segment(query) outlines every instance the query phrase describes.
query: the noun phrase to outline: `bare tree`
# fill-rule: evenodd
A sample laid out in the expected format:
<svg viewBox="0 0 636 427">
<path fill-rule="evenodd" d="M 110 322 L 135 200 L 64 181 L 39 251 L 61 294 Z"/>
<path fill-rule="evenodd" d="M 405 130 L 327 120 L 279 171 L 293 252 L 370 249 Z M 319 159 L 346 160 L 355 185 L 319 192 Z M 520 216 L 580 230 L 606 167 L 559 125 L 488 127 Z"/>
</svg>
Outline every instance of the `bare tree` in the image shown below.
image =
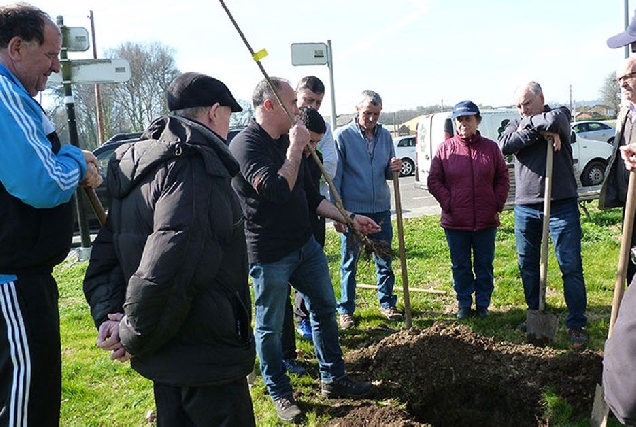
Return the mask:
<svg viewBox="0 0 636 427">
<path fill-rule="evenodd" d="M 174 49 L 159 43 L 153 43 L 145 45 L 128 42 L 106 52 L 106 56 L 112 58 L 123 58 L 129 60 L 132 77 L 129 81 L 115 85 L 106 86 L 104 92 L 111 96 L 113 102 L 112 109 L 113 113 L 124 115 L 132 130 L 144 130 L 153 119 L 167 113 L 166 91 L 169 85 L 180 73 L 176 65 L 174 57 Z"/>
<path fill-rule="evenodd" d="M 600 91 L 600 95 L 602 100 L 605 105 L 614 111 L 614 115 L 619 113 L 621 100 L 620 95 L 620 86 L 618 82 L 614 73 L 611 73 L 606 76 L 603 85 Z"/>
<path fill-rule="evenodd" d="M 153 119 L 167 113 L 166 91 L 169 84 L 180 73 L 176 66 L 173 49 L 159 43 L 143 45 L 135 43 L 126 43 L 105 52 L 108 58 L 126 58 L 130 64 L 131 78 L 128 82 L 102 85 L 102 106 L 106 138 L 124 132 L 143 131 Z M 81 146 L 87 149 L 96 148 L 98 141 L 94 85 L 90 84 L 74 84 L 72 88 L 76 115 L 76 123 Z M 68 140 L 64 102 L 64 93 L 61 86 L 50 90 L 51 96 L 55 101 L 48 113 L 54 122 L 62 140 Z"/>
</svg>

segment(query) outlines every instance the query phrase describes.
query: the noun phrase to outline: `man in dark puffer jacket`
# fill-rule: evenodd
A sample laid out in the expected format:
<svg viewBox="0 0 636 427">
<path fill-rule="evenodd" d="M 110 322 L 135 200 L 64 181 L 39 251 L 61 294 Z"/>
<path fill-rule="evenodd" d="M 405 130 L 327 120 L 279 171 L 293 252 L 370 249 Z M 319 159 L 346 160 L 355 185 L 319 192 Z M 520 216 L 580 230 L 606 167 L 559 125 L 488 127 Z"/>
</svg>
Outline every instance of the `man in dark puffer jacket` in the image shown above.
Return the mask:
<svg viewBox="0 0 636 427">
<path fill-rule="evenodd" d="M 241 208 L 229 182 L 240 168 L 223 141 L 228 132 L 230 113 L 242 110 L 226 86 L 220 81 L 198 73 L 186 73 L 176 78 L 168 90 L 168 106 L 174 115 L 159 118 L 152 123 L 138 142 L 119 146 L 108 168 L 108 189 L 112 200 L 107 222 L 96 239 L 84 284 L 84 291 L 99 333 L 98 346 L 113 351 L 111 358 L 123 361 L 131 358 L 132 368 L 153 381 L 158 426 L 197 425 L 255 425 L 246 376 L 253 369 L 255 358 L 254 342 L 251 327 L 251 304 L 247 278 L 247 256 Z"/>
</svg>

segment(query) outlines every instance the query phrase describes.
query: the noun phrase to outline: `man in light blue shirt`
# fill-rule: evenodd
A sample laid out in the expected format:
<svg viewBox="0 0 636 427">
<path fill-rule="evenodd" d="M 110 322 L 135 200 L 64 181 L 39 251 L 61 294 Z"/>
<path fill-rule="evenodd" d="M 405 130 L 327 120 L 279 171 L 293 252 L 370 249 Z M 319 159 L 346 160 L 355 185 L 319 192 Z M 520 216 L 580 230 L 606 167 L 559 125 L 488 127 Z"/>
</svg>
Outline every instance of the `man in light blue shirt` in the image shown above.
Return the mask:
<svg viewBox="0 0 636 427">
<path fill-rule="evenodd" d="M 401 159 L 395 156 L 395 151 L 391 135 L 378 121 L 382 106 L 382 99 L 375 91 L 365 90 L 362 94 L 362 99 L 356 107 L 357 116 L 347 125 L 336 130 L 335 137 L 338 160 L 334 184 L 343 202 L 345 209 L 356 214 L 362 214 L 371 218 L 381 226 L 381 231 L 368 237 L 384 242 L 390 247 L 393 235 L 391 220 L 391 194 L 386 180 L 393 178 L 393 172 L 400 172 L 402 165 Z M 341 224 L 335 224 L 335 229 L 341 233 L 341 299 L 337 308 L 340 318 L 340 328 L 347 329 L 355 326 L 354 313 L 357 263 L 361 252 L 361 245 L 350 244 L 349 231 Z M 397 297 L 393 292 L 395 277 L 391 265 L 392 260 L 391 255 L 384 257 L 373 254 L 377 276 L 377 292 L 381 314 L 391 320 L 402 320 L 402 315 L 396 309 Z"/>
</svg>

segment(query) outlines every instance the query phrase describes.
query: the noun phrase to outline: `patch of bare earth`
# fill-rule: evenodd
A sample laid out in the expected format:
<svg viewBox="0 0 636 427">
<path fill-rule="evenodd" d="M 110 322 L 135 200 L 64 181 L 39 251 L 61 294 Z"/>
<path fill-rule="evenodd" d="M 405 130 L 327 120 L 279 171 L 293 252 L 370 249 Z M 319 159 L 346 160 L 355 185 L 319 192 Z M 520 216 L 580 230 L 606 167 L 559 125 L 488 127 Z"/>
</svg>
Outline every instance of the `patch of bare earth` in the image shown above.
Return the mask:
<svg viewBox="0 0 636 427">
<path fill-rule="evenodd" d="M 550 416 L 544 401 L 544 392 L 548 389 L 571 405 L 574 418 L 590 416 L 594 390 L 601 378 L 602 358 L 598 351 L 569 351 L 496 341 L 476 334 L 468 327 L 455 323 L 438 322 L 426 330 L 415 329 L 399 331 L 365 347 L 349 353 L 347 357 L 348 370 L 379 385 L 374 399 L 336 405 L 330 409 L 332 417 L 327 426 L 418 426 L 431 425 L 436 427 L 453 426 L 550 426 Z"/>
</svg>

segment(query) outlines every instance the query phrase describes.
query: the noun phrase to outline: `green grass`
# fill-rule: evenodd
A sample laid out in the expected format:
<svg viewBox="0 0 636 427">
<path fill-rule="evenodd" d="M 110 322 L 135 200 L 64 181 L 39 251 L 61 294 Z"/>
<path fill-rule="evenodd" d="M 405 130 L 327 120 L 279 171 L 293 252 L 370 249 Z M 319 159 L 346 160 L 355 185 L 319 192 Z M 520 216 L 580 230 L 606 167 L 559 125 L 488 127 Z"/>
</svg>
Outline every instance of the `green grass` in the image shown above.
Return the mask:
<svg viewBox="0 0 636 427">
<path fill-rule="evenodd" d="M 151 383 L 130 369 L 129 365 L 110 361 L 108 353 L 96 348 L 96 331 L 81 289 L 86 262 L 67 261 L 54 270 L 60 289 L 60 299 L 63 363 L 63 388 L 61 426 L 149 426 L 145 415 L 154 409 Z M 404 227 L 409 289 L 433 289 L 446 292 L 441 294 L 410 291 L 414 327 L 424 328 L 441 319 L 453 319 L 457 308 L 452 283 L 448 250 L 443 231 L 439 225 L 439 215 L 404 220 Z M 588 330 L 591 336 L 589 348 L 602 350 L 606 338 L 620 242 L 621 210 L 600 211 L 590 208 L 590 217 L 582 215 L 583 237 L 582 241 L 583 259 L 588 295 Z M 492 305 L 492 314 L 486 322 L 467 322 L 476 332 L 510 342 L 520 342 L 524 338 L 510 327 L 525 319 L 525 304 L 516 261 L 512 211 L 501 215 L 502 225 L 497 236 L 495 266 L 496 279 Z M 327 420 L 325 401 L 318 397 L 317 367 L 310 343 L 298 339 L 297 343 L 312 377 L 292 378 L 293 385 L 300 398 L 301 408 L 307 412 L 306 425 L 317 425 Z M 361 333 L 342 333 L 341 342 L 345 354 L 371 341 L 371 331 L 385 323 L 379 315 L 375 291 L 371 289 L 358 289 L 356 315 Z M 571 408 L 552 390 L 546 390 L 544 397 L 546 414 L 550 414 L 551 426 L 588 426 L 589 420 L 570 420 Z M 559 315 L 562 326 L 566 313 L 559 269 L 551 250 L 549 265 L 547 303 Z M 262 382 L 259 377 L 251 390 L 258 425 L 278 425 L 278 419 Z M 340 239 L 329 226 L 326 249 L 335 290 L 339 297 L 339 275 Z M 360 260 L 357 282 L 369 284 L 376 283 L 373 262 Z M 394 264 L 400 308 L 402 304 L 401 260 L 396 256 Z M 564 349 L 569 348 L 566 332 L 561 327 L 554 347 Z M 394 248 L 398 248 L 396 226 L 395 231 Z"/>
</svg>

